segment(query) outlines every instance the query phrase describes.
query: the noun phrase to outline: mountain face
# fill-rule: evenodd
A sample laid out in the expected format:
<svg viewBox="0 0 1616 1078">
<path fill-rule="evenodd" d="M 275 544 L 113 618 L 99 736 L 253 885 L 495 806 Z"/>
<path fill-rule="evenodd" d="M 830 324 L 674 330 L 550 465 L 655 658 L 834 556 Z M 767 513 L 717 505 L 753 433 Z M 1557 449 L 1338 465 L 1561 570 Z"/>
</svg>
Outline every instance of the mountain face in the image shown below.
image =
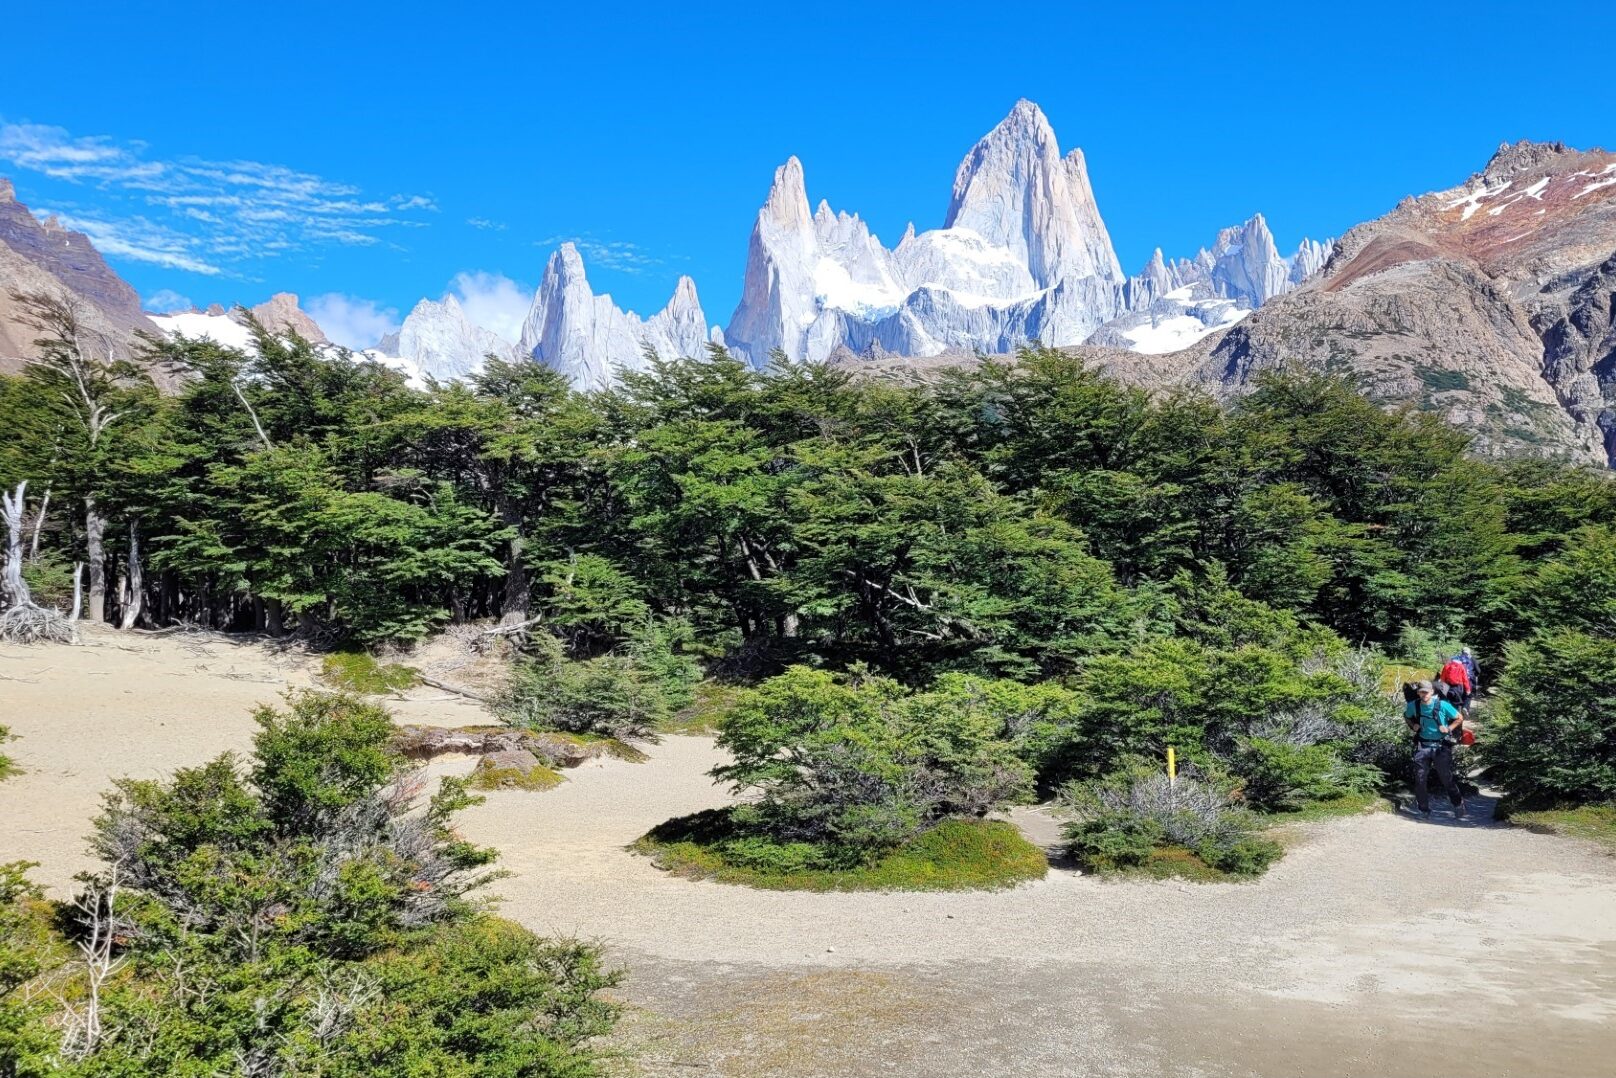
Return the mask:
<svg viewBox="0 0 1616 1078">
<path fill-rule="evenodd" d="M 953 349 L 1007 351 L 1033 338 L 1062 343 L 1078 343 L 1120 310 L 1123 276 L 1095 202 L 1081 151 L 1062 157 L 1052 129 L 1036 105 L 1024 100 L 968 153 L 957 170 L 944 227 L 916 234 L 911 226 L 895 249 L 887 249 L 856 214 L 833 212 L 826 202 L 810 213 L 801 163 L 794 156 L 779 168 L 751 234 L 742 298 L 723 336 L 728 347 L 759 367 L 778 349 L 794 360 L 822 361 L 839 348 L 925 357 Z"/>
<path fill-rule="evenodd" d="M 1273 300 L 1221 336 L 1206 341 L 1181 356 L 1183 378 L 1236 391 L 1264 370 L 1295 362 L 1354 375 L 1370 396 L 1391 403 L 1414 402 L 1474 433 L 1481 451 L 1567 455 L 1584 460 L 1616 464 L 1616 154 L 1568 149 L 1563 144 L 1520 143 L 1502 146 L 1483 171 L 1453 189 L 1406 200 L 1384 217 L 1356 227 L 1340 239 L 1321 276 Z"/>
<path fill-rule="evenodd" d="M 1334 248 L 1334 241 L 1303 240 L 1291 257 L 1281 257 L 1263 216 L 1259 213 L 1241 225 L 1221 230 L 1211 249 L 1202 248 L 1194 258 L 1166 262 L 1159 247 L 1141 273 L 1129 279 L 1123 290 L 1125 312 L 1101 327 L 1086 343 L 1157 354 L 1180 350 L 1217 331 L 1229 327 L 1276 296 L 1289 292 L 1321 271 Z"/>
<path fill-rule="evenodd" d="M 325 345 L 330 343 L 315 320 L 300 308 L 298 295 L 283 292 L 274 294 L 268 301 L 251 307 L 250 312 L 270 333 L 281 334 L 295 332 L 315 345 Z"/>
<path fill-rule="evenodd" d="M 402 361 L 418 377 L 446 381 L 461 378 L 480 370 L 489 355 L 510 359 L 515 357 L 516 347 L 493 332 L 470 323 L 456 298 L 451 293 L 440 302 L 423 299 L 409 313 L 398 332 L 387 336 L 377 346 L 376 351 Z"/>
<path fill-rule="evenodd" d="M 522 330 L 519 353 L 558 370 L 580 388 L 593 389 L 608 387 L 619 371 L 645 369 L 647 348 L 667 358 L 704 355 L 709 340 L 707 323 L 698 300 L 693 280 L 681 276 L 666 308 L 647 319 L 617 308 L 609 295 L 595 295 L 588 284 L 580 255 L 573 243 L 565 243 L 550 258 Z"/>
<path fill-rule="evenodd" d="M 37 291 L 66 295 L 78 301 L 85 327 L 105 339 L 115 351 L 127 356 L 133 351 L 135 331 L 156 332 L 142 312 L 138 293 L 109 267 L 85 235 L 62 227 L 53 216 L 41 222 L 16 197 L 12 182 L 0 177 L 0 370 L 15 369 L 36 353 L 32 342 L 39 332 L 25 323 L 11 293 Z"/>
</svg>

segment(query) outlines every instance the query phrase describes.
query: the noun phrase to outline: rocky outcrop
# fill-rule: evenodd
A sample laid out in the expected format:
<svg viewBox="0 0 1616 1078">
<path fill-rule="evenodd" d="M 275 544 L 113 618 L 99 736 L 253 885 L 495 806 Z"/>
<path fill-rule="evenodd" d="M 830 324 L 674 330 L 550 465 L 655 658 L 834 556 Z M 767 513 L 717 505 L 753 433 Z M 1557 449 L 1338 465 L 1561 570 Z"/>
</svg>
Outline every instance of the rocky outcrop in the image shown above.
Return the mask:
<svg viewBox="0 0 1616 1078">
<path fill-rule="evenodd" d="M 551 256 L 523 328 L 519 345 L 520 353 L 561 372 L 579 389 L 599 389 L 610 385 L 621 371 L 645 369 L 648 351 L 669 358 L 705 355 L 709 339 L 708 327 L 691 278 L 680 276 L 668 305 L 647 320 L 618 308 L 609 295 L 595 295 L 588 284 L 581 256 L 573 243 L 565 243 Z"/>
<path fill-rule="evenodd" d="M 110 268 L 85 235 L 65 228 L 53 216 L 39 222 L 27 206 L 17 200 L 12 182 L 0 177 L 0 371 L 18 369 L 36 353 L 33 342 L 39 331 L 28 324 L 12 296 L 12 292 L 42 292 L 64 295 L 77 301 L 85 327 L 107 342 L 117 354 L 127 357 L 137 352 L 136 332 L 156 333 L 156 328 L 142 313 L 138 294 Z"/>
<path fill-rule="evenodd" d="M 283 335 L 294 332 L 315 345 L 326 345 L 330 343 L 314 319 L 300 308 L 298 296 L 292 293 L 283 292 L 274 294 L 269 300 L 252 307 L 249 313 L 272 334 Z"/>
</svg>

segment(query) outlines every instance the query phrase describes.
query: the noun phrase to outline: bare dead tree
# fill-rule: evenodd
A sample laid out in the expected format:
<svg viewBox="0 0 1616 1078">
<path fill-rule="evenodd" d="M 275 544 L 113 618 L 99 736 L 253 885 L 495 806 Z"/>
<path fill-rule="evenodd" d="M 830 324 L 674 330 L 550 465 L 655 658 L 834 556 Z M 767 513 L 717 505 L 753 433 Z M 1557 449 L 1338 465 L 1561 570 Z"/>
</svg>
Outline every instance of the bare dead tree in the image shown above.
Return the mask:
<svg viewBox="0 0 1616 1078">
<path fill-rule="evenodd" d="M 7 540 L 5 565 L 0 580 L 0 598 L 4 598 L 4 609 L 0 613 L 0 639 L 23 643 L 40 641 L 71 642 L 74 638 L 74 631 L 70 622 L 57 611 L 42 608 L 35 603 L 23 574 L 23 509 L 26 498 L 27 481 L 21 481 L 12 493 L 0 492 L 0 515 L 4 520 Z"/>
<path fill-rule="evenodd" d="M 73 904 L 86 934 L 78 943 L 85 974 L 87 997 L 69 1009 L 64 1019 L 63 1056 L 72 1061 L 82 1060 L 92 1054 L 107 1036 L 102 1011 L 102 996 L 106 985 L 124 963 L 118 948 L 119 940 L 130 932 L 130 927 L 119 917 L 116 906 L 120 885 L 119 866 L 114 864 L 105 878 L 94 880 Z"/>
<path fill-rule="evenodd" d="M 140 554 L 138 518 L 131 518 L 129 525 L 129 542 L 126 584 L 120 628 L 124 630 L 132 629 L 140 618 L 144 603 L 143 567 Z"/>
<path fill-rule="evenodd" d="M 65 295 L 42 292 L 14 292 L 13 297 L 22 309 L 23 321 L 42 334 L 34 342 L 41 355 L 29 364 L 39 370 L 81 426 L 93 454 L 107 430 L 125 415 L 112 404 L 115 382 L 113 342 L 105 335 L 86 326 L 79 302 Z M 104 537 L 106 522 L 93 492 L 84 495 L 86 544 L 89 573 L 88 602 L 90 620 L 104 621 L 106 593 Z"/>
</svg>

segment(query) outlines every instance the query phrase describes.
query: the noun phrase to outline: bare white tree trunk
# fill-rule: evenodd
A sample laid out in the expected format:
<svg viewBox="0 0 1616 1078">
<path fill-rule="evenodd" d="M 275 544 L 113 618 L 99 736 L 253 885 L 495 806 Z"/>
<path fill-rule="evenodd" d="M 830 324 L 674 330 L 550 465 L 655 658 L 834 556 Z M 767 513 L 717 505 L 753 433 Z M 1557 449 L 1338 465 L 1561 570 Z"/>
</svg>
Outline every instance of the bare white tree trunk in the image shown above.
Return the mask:
<svg viewBox="0 0 1616 1078">
<path fill-rule="evenodd" d="M 22 576 L 22 544 L 23 526 L 22 515 L 27 483 L 26 479 L 18 484 L 13 494 L 0 493 L 0 508 L 3 512 L 7 533 L 7 554 L 4 569 L 2 594 L 7 609 L 33 606 L 30 592 Z"/>
<path fill-rule="evenodd" d="M 123 957 L 116 954 L 116 940 L 128 928 L 121 924 L 115 908 L 119 889 L 118 866 L 114 865 L 107 881 L 92 883 L 75 905 L 86 935 L 78 943 L 84 965 L 87 998 L 67 1013 L 64 1033 L 63 1054 L 71 1061 L 83 1060 L 94 1052 L 105 1036 L 102 1009 L 102 996 L 105 986 L 123 963 Z"/>
<path fill-rule="evenodd" d="M 70 621 L 76 622 L 81 618 L 83 603 L 82 571 L 83 569 L 83 562 L 75 562 L 73 570 L 73 600 Z"/>
<path fill-rule="evenodd" d="M 129 529 L 129 545 L 127 571 L 127 596 L 123 606 L 122 618 L 120 627 L 124 630 L 133 629 L 141 614 L 144 601 L 143 571 L 139 547 L 139 519 L 131 519 Z"/>
<path fill-rule="evenodd" d="M 99 512 L 93 494 L 85 497 L 86 510 L 85 514 L 88 575 L 88 620 L 98 623 L 105 621 L 105 609 L 106 587 L 104 538 L 105 519 Z"/>
<path fill-rule="evenodd" d="M 48 486 L 42 498 L 36 519 L 33 527 L 30 547 L 29 562 L 38 560 L 41 532 L 47 517 L 52 490 Z"/>
</svg>

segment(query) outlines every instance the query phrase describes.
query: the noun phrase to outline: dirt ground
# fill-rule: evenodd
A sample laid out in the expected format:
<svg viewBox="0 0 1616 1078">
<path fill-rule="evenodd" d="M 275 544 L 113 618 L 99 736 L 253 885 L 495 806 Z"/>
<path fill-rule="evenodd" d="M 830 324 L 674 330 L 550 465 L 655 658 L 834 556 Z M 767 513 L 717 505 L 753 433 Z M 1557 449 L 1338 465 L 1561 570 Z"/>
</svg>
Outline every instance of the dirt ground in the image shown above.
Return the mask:
<svg viewBox="0 0 1616 1078">
<path fill-rule="evenodd" d="M 1582 843 L 1489 824 L 1487 798 L 1475 798 L 1470 825 L 1383 813 L 1293 828 L 1291 853 L 1262 879 L 1250 884 L 1105 883 L 1057 866 L 1046 880 L 1000 893 L 789 895 L 670 878 L 623 847 L 661 819 L 725 801 L 704 773 L 721 758 L 710 738 L 676 737 L 652 747 L 648 764 L 614 762 L 575 771 L 552 792 L 498 792 L 462 820 L 469 838 L 498 846 L 513 877 L 500 881 L 501 911 L 540 932 L 598 939 L 628 975 L 620 992 L 628 1013 L 611 1046 L 623 1075 L 825 1076 L 1288 1075 L 1616 1075 L 1616 860 Z M 154 776 L 249 744 L 252 707 L 312 678 L 308 657 L 217 637 L 137 637 L 97 631 L 80 648 L 0 648 L 0 720 L 21 737 L 6 748 L 26 772 L 0 785 L 0 860 L 37 859 L 37 877 L 64 894 L 74 872 L 90 866 L 81 842 L 102 792 L 116 775 Z M 487 718 L 476 705 L 430 688 L 389 703 L 401 721 L 463 724 Z M 1015 818 L 1036 841 L 1053 841 L 1055 824 L 1036 810 L 1019 810 Z"/>
</svg>

